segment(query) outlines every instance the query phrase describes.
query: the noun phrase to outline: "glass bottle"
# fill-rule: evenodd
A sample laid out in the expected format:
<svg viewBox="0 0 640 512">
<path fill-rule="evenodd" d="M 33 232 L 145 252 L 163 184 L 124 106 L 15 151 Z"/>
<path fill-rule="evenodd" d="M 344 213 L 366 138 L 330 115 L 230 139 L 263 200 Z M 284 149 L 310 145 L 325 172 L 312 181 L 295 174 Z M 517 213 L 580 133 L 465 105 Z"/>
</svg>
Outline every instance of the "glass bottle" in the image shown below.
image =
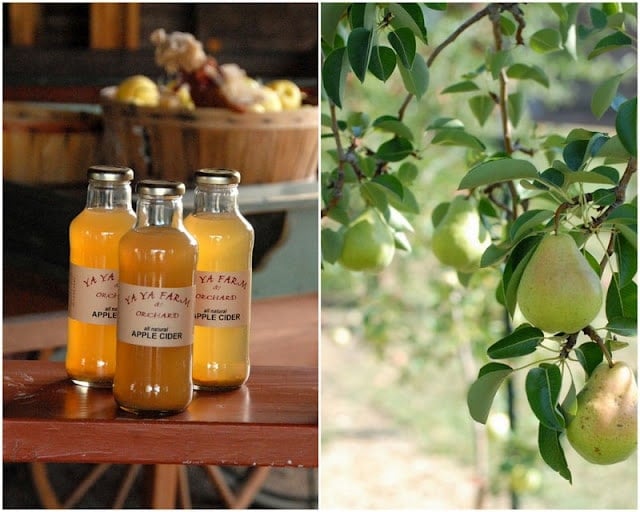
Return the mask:
<svg viewBox="0 0 640 512">
<path fill-rule="evenodd" d="M 254 232 L 252 226 L 241 214 L 238 207 L 238 186 L 241 178 L 239 172 L 226 169 L 203 169 L 195 172 L 195 211 L 185 219 L 185 226 L 199 242 L 199 256 L 196 275 L 196 300 L 194 342 L 193 376 L 195 388 L 203 390 L 220 390 L 238 388 L 248 379 L 250 370 L 249 347 L 249 337 L 251 306 L 252 256 L 254 241 Z"/>
<path fill-rule="evenodd" d="M 134 174 L 130 168 L 103 166 L 93 166 L 87 171 L 88 183 L 86 206 L 72 221 L 69 227 L 70 258 L 69 277 L 68 332 L 65 366 L 69 377 L 78 385 L 97 387 L 111 387 L 115 370 L 115 364 L 118 279 L 118 247 L 120 239 L 135 223 L 135 214 L 132 207 L 131 184 Z"/>
<path fill-rule="evenodd" d="M 122 237 L 119 249 L 120 281 L 116 356 L 117 360 L 113 391 L 115 400 L 122 409 L 139 415 L 156 416 L 177 413 L 186 408 L 192 399 L 192 354 L 195 289 L 194 279 L 197 257 L 197 242 L 184 228 L 182 198 L 186 189 L 182 183 L 160 180 L 143 180 L 138 183 L 137 220 L 134 228 Z"/>
</svg>

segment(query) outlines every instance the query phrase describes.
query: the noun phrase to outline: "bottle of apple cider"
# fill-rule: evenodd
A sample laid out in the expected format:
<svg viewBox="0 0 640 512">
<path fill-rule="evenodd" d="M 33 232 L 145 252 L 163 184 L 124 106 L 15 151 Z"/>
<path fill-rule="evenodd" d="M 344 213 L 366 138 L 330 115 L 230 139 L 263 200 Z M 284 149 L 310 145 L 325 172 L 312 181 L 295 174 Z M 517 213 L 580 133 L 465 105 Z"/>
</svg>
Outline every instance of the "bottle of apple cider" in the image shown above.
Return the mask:
<svg viewBox="0 0 640 512">
<path fill-rule="evenodd" d="M 250 370 L 249 349 L 249 336 L 251 305 L 252 257 L 254 234 L 252 226 L 240 213 L 237 202 L 240 173 L 226 169 L 203 169 L 195 172 L 195 211 L 185 219 L 185 226 L 199 242 L 199 256 L 196 277 L 196 299 L 194 341 L 193 377 L 195 388 L 201 390 L 222 390 L 240 387 L 248 378 Z"/>
<path fill-rule="evenodd" d="M 192 355 L 195 290 L 194 281 L 198 250 L 196 240 L 184 229 L 182 198 L 186 190 L 183 183 L 160 180 L 143 180 L 138 183 L 137 220 L 134 228 L 122 237 L 119 248 L 120 281 L 119 286 L 116 367 L 113 390 L 115 400 L 122 409 L 139 415 L 158 416 L 176 413 L 186 409 L 192 398 Z"/>
<path fill-rule="evenodd" d="M 88 183 L 86 206 L 80 214 L 74 218 L 69 227 L 70 259 L 69 278 L 68 333 L 66 359 L 66 370 L 72 381 L 79 385 L 95 387 L 111 387 L 115 370 L 115 361 L 118 281 L 118 246 L 120 239 L 135 223 L 135 214 L 132 207 L 131 184 L 134 174 L 130 168 L 103 166 L 93 166 L 87 171 Z"/>
</svg>

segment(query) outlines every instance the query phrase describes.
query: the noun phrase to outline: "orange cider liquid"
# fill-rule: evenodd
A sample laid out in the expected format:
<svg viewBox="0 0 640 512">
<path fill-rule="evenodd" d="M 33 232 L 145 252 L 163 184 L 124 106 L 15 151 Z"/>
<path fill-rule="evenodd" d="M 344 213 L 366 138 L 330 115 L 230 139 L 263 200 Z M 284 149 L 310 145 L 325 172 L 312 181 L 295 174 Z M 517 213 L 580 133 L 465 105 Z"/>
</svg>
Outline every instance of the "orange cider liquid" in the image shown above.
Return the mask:
<svg viewBox="0 0 640 512">
<path fill-rule="evenodd" d="M 130 412 L 141 414 L 159 415 L 176 413 L 186 408 L 192 399 L 193 387 L 191 375 L 192 355 L 192 342 L 176 346 L 153 346 L 134 344 L 121 340 L 119 334 L 117 345 L 117 367 L 113 390 L 114 396 L 120 407 Z M 173 228 L 153 226 L 132 230 L 122 238 L 120 246 L 120 278 L 121 286 L 120 309 L 124 308 L 122 300 L 123 283 L 145 287 L 154 288 L 157 296 L 165 289 L 191 287 L 193 283 L 197 252 L 197 244 L 187 233 Z M 192 341 L 193 309 L 189 309 L 191 331 L 180 333 Z"/>
<path fill-rule="evenodd" d="M 108 274 L 115 272 L 115 283 L 117 287 L 118 257 L 118 246 L 121 236 L 132 228 L 135 222 L 135 214 L 132 210 L 120 209 L 92 208 L 83 210 L 70 224 L 69 232 L 71 265 L 95 269 L 96 279 L 104 279 Z M 110 324 L 98 324 L 82 321 L 69 317 L 68 322 L 68 335 L 66 359 L 66 371 L 73 381 L 79 384 L 100 387 L 111 387 L 115 369 L 116 333 L 115 310 Z M 114 302 L 114 308 L 117 307 L 117 298 Z M 103 269 L 102 273 L 96 269 Z"/>
<path fill-rule="evenodd" d="M 231 295 L 237 296 L 246 306 L 245 310 L 235 314 L 240 318 L 227 323 L 243 325 L 213 327 L 200 325 L 196 318 L 194 332 L 193 377 L 195 389 L 231 389 L 239 387 L 248 379 L 250 370 L 249 345 L 250 310 L 249 306 L 251 297 L 251 261 L 254 236 L 252 226 L 242 217 L 236 215 L 205 212 L 199 212 L 185 217 L 184 226 L 198 240 L 199 252 L 196 281 L 196 316 L 198 312 L 198 294 L 202 293 L 201 284 L 202 277 L 212 272 L 217 276 L 244 276 L 246 287 L 228 286 L 221 287 L 218 295 L 226 296 Z M 234 318 L 231 304 L 226 316 Z M 208 287 L 204 294 L 217 294 Z M 222 312 L 227 310 L 226 306 L 218 309 Z M 223 305 L 224 300 L 215 302 Z"/>
</svg>

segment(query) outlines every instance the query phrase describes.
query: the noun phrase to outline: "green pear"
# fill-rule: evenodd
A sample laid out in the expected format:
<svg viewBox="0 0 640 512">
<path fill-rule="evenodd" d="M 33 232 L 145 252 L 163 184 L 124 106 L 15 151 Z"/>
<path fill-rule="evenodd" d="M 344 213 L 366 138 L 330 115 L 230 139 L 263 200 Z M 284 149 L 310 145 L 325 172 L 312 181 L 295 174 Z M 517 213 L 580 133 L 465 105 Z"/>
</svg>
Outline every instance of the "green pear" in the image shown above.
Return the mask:
<svg viewBox="0 0 640 512">
<path fill-rule="evenodd" d="M 435 227 L 432 238 L 432 250 L 439 261 L 445 265 L 450 266 L 462 273 L 470 273 L 479 269 L 481 256 L 490 243 L 489 237 L 485 236 L 481 240 L 480 219 L 479 214 L 470 201 L 462 196 L 457 196 L 451 201 L 443 218 Z"/>
<path fill-rule="evenodd" d="M 591 463 L 605 465 L 623 461 L 635 452 L 637 445 L 637 385 L 631 368 L 625 362 L 616 362 L 611 368 L 605 361 L 595 369 L 581 391 L 577 394 L 577 411 L 567 428 L 567 437 L 572 447 L 585 459 Z"/>
<path fill-rule="evenodd" d="M 395 244 L 394 235 L 391 229 L 375 208 L 368 208 L 348 226 L 344 236 L 342 251 L 338 261 L 344 267 L 350 270 L 374 272 L 378 272 L 388 266 L 392 260 L 395 252 Z"/>
<path fill-rule="evenodd" d="M 542 240 L 532 256 L 522 274 L 517 293 L 517 301 L 523 315 L 530 323 L 546 332 L 553 333 L 557 332 L 574 333 L 588 325 L 597 315 L 602 305 L 603 293 L 599 277 L 579 251 L 576 244 L 570 234 L 547 234 Z"/>
</svg>

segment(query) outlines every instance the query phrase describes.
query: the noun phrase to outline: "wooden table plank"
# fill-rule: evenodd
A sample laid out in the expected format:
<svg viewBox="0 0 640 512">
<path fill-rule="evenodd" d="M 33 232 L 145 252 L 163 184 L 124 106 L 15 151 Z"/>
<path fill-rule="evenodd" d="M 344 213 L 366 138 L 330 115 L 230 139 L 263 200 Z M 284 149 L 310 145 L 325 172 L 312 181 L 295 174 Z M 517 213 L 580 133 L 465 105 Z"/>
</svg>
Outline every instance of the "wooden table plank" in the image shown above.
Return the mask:
<svg viewBox="0 0 640 512">
<path fill-rule="evenodd" d="M 181 414 L 159 419 L 140 419 L 119 410 L 109 390 L 87 389 L 72 384 L 67 377 L 62 363 L 53 362 L 6 360 L 4 364 L 3 454 L 6 462 L 60 462 L 224 465 L 263 466 L 318 467 L 318 381 L 317 368 L 263 366 L 253 367 L 248 383 L 238 390 L 224 393 L 196 393 L 192 404 Z"/>
</svg>

